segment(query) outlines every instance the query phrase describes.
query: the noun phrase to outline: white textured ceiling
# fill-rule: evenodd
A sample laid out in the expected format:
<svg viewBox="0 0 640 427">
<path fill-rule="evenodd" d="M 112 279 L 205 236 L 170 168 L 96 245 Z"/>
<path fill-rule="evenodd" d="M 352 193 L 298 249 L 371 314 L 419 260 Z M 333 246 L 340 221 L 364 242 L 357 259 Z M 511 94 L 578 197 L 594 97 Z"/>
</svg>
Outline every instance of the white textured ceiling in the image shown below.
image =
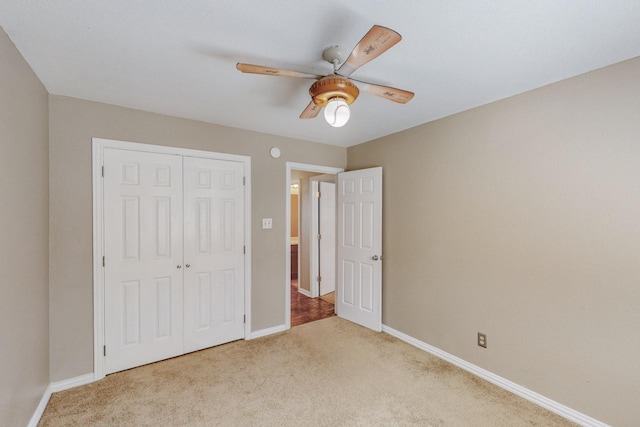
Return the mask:
<svg viewBox="0 0 640 427">
<path fill-rule="evenodd" d="M 342 146 L 354 145 L 630 58 L 640 56 L 640 0 L 513 0 L 509 1 L 445 0 L 436 1 L 334 0 L 313 1 L 291 0 L 250 1 L 246 0 L 0 0 L 0 24 L 51 93 L 284 136 Z M 413 91 L 417 95 L 405 106 L 363 92 L 352 106 L 352 118 L 344 128 L 331 128 L 322 117 L 304 121 L 297 118 L 309 102 L 308 88 L 314 80 L 244 74 L 234 69 L 237 61 L 319 74 L 330 74 L 331 66 L 320 58 L 324 47 L 338 43 L 349 52 L 374 24 L 390 27 L 402 35 L 404 40 L 353 74 L 353 78 Z"/>
</svg>

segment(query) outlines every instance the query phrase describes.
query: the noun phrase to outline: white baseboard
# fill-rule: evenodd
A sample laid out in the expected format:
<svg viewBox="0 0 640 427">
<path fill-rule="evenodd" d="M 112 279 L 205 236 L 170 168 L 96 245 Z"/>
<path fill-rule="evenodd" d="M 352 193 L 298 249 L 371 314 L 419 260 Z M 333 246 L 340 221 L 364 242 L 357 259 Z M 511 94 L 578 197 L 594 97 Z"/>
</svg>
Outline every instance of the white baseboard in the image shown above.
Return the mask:
<svg viewBox="0 0 640 427">
<path fill-rule="evenodd" d="M 245 339 L 249 340 L 258 338 L 277 333 L 282 332 L 287 330 L 287 329 L 286 325 L 279 325 L 277 326 L 260 330 L 252 332 L 250 336 Z"/>
<path fill-rule="evenodd" d="M 38 405 L 27 426 L 30 427 L 37 427 L 38 424 L 45 410 L 49 400 L 52 393 L 49 385 L 45 390 L 39 404 Z"/>
<path fill-rule="evenodd" d="M 45 410 L 52 393 L 54 393 L 90 383 L 95 381 L 94 373 L 92 373 L 65 380 L 51 383 L 49 385 L 45 390 L 39 404 L 36 409 L 27 427 L 37 427 L 38 424 Z"/>
<path fill-rule="evenodd" d="M 570 408 L 502 377 L 459 358 L 440 349 L 432 346 L 383 324 L 382 331 L 427 352 L 432 354 L 498 386 L 508 391 L 559 415 L 584 427 L 611 427 L 606 424 Z"/>
<path fill-rule="evenodd" d="M 57 392 L 69 389 L 75 387 L 91 383 L 95 381 L 95 377 L 93 373 L 91 373 L 69 379 L 56 382 L 50 384 L 49 387 L 51 393 Z"/>
</svg>

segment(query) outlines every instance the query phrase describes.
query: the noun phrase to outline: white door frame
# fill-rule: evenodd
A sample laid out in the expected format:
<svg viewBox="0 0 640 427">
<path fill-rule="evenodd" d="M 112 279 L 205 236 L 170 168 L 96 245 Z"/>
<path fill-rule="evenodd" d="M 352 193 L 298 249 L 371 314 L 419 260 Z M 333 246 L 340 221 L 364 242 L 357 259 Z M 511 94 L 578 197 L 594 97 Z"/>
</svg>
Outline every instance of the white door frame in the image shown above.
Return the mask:
<svg viewBox="0 0 640 427">
<path fill-rule="evenodd" d="M 246 316 L 245 331 L 245 339 L 251 337 L 251 174 L 251 158 L 247 156 L 165 146 L 138 143 L 97 138 L 92 138 L 92 174 L 93 196 L 93 276 L 94 348 L 94 380 L 105 378 L 105 359 L 103 355 L 105 339 L 104 326 L 104 270 L 102 264 L 104 251 L 103 194 L 102 176 L 103 150 L 107 148 L 196 157 L 242 162 L 244 166 L 245 186 L 245 220 L 244 229 L 246 253 L 245 260 L 245 296 L 244 307 Z"/>
<path fill-rule="evenodd" d="M 286 264 L 284 285 L 285 301 L 285 330 L 291 328 L 291 296 L 290 291 L 291 249 L 290 245 L 291 225 L 291 217 L 290 213 L 291 205 L 290 196 L 291 174 L 292 170 L 298 170 L 308 172 L 313 172 L 329 174 L 336 174 L 344 171 L 344 168 L 290 162 L 286 162 L 286 178 L 285 193 L 286 231 L 285 235 L 286 241 Z M 302 250 L 299 244 L 299 253 Z"/>
</svg>

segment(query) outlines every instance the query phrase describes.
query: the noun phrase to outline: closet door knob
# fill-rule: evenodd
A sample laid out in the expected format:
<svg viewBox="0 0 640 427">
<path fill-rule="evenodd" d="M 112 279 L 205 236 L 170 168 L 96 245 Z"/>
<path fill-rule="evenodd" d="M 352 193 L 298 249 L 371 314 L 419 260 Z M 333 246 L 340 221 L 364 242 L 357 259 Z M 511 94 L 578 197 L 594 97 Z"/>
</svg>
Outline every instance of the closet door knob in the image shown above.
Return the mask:
<svg viewBox="0 0 640 427">
<path fill-rule="evenodd" d="M 182 266 L 181 265 L 177 265 L 177 267 L 179 270 Z"/>
<path fill-rule="evenodd" d="M 190 264 L 186 264 L 185 267 L 188 268 L 190 267 Z"/>
</svg>

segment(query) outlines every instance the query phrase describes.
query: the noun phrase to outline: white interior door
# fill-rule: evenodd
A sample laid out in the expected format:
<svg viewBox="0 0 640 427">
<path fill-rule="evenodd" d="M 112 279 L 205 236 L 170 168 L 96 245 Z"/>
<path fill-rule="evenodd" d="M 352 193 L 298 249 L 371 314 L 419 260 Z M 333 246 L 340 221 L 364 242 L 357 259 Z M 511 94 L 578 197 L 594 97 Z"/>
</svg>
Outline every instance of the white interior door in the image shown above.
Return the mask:
<svg viewBox="0 0 640 427">
<path fill-rule="evenodd" d="M 195 351 L 244 337 L 244 212 L 243 163 L 231 161 L 184 157 L 184 242 L 185 282 L 184 288 L 185 308 L 184 314 L 185 330 L 185 352 Z"/>
<path fill-rule="evenodd" d="M 177 156 L 110 149 L 104 149 L 104 208 L 105 318 L 106 372 L 110 373 L 182 354 L 183 344 L 183 331 L 182 216 L 182 159 Z"/>
<path fill-rule="evenodd" d="M 319 266 L 321 279 L 319 283 L 319 295 L 325 295 L 335 291 L 336 257 L 336 203 L 335 184 L 328 182 L 319 182 L 319 191 L 321 195 L 318 201 L 319 205 L 319 228 L 318 232 L 322 238 L 319 241 Z"/>
<path fill-rule="evenodd" d="M 381 331 L 382 323 L 382 167 L 339 173 L 337 183 L 337 243 L 337 274 L 336 311 L 339 316 L 374 330 Z"/>
</svg>

